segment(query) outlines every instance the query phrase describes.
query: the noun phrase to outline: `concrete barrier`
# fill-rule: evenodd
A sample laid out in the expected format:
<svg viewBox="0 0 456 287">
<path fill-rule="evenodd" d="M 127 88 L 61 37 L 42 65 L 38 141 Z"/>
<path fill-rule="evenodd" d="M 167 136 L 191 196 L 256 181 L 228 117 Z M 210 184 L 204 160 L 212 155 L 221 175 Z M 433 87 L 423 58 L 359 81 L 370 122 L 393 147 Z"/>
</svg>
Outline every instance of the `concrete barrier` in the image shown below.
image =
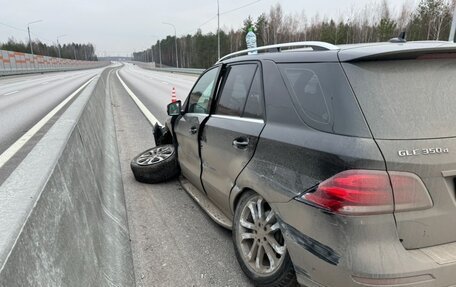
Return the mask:
<svg viewBox="0 0 456 287">
<path fill-rule="evenodd" d="M 0 286 L 134 286 L 135 284 L 127 218 L 110 97 L 106 95 L 106 78 L 111 69 L 106 69 L 100 77 L 93 80 L 80 94 L 4 183 L 0 187 Z"/>
<path fill-rule="evenodd" d="M 111 62 L 91 61 L 85 61 L 59 58 L 37 55 L 33 55 L 25 53 L 0 50 L 0 76 L 33 73 L 53 72 L 60 71 L 78 70 L 103 67 L 109 65 Z"/>
</svg>

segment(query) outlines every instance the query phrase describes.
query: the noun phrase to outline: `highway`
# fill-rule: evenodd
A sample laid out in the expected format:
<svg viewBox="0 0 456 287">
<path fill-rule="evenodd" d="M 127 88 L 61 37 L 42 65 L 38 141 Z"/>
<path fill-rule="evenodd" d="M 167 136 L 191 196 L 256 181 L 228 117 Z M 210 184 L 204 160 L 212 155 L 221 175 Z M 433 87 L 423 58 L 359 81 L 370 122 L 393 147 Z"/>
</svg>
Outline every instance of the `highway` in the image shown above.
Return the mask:
<svg viewBox="0 0 456 287">
<path fill-rule="evenodd" d="M 130 161 L 137 154 L 154 145 L 152 126 L 155 121 L 162 123 L 166 120 L 166 106 L 171 100 L 171 90 L 175 88 L 178 99 L 184 101 L 198 76 L 150 71 L 129 63 L 107 66 L 109 72 L 106 84 L 106 96 L 111 98 L 123 182 L 133 258 L 134 271 L 137 286 L 252 286 L 238 265 L 235 256 L 230 232 L 214 223 L 184 191 L 177 180 L 153 185 L 140 183 L 135 180 L 130 169 Z M 78 93 L 91 78 L 100 74 L 105 69 L 93 69 L 83 71 L 40 74 L 0 78 L 0 185 L 4 182 L 40 139 L 78 95 Z M 23 140 L 25 136 L 26 140 L 24 145 L 19 144 L 7 161 L 2 163 L 2 156 Z M 142 111 L 138 105 L 139 101 L 143 106 Z M 144 110 L 151 116 L 144 116 Z M 35 127 L 45 120 L 43 125 Z"/>
<path fill-rule="evenodd" d="M 35 123 L 61 102 L 76 89 L 88 80 L 102 71 L 100 69 L 82 71 L 47 74 L 0 79 L 0 128 L 1 132 L 0 145 L 0 154 L 7 148 Z"/>
<path fill-rule="evenodd" d="M 92 69 L 79 71 L 26 75 L 20 76 L 0 77 L 0 185 L 5 179 L 46 131 L 60 113 L 63 112 L 68 104 L 63 103 L 62 107 L 56 108 L 58 106 L 82 85 L 95 76 L 100 74 L 103 69 Z M 54 110 L 55 115 L 49 113 Z"/>
<path fill-rule="evenodd" d="M 132 64 L 110 65 L 106 86 L 106 96 L 111 98 L 123 181 L 133 257 L 134 270 L 137 286 L 252 286 L 241 270 L 235 258 L 230 232 L 214 223 L 184 191 L 177 180 L 153 185 L 140 183 L 135 180 L 130 169 L 130 162 L 133 157 L 142 151 L 153 146 L 152 124 L 156 121 L 163 123 L 166 118 L 166 106 L 171 100 L 171 90 L 175 88 L 178 99 L 184 101 L 198 76 L 167 73 L 146 70 Z M 16 146 L 26 137 L 26 143 L 16 148 L 9 159 L 0 168 L 0 186 L 21 162 L 40 139 L 78 95 L 82 86 L 95 76 L 100 75 L 103 69 L 93 69 L 84 71 L 40 74 L 0 78 L 0 165 L 3 155 Z M 144 110 L 151 114 L 154 120 L 144 116 Z M 133 97 L 143 104 L 142 111 Z M 37 130 L 36 125 L 46 120 Z"/>
<path fill-rule="evenodd" d="M 166 183 L 150 185 L 136 182 L 130 169 L 130 160 L 140 152 L 154 145 L 151 125 L 121 83 L 116 71 L 111 71 L 109 79 L 109 92 L 113 102 L 114 113 L 127 208 L 137 286 L 252 286 L 241 270 L 236 260 L 231 239 L 231 233 L 213 222 L 185 192 L 176 179 Z M 121 79 L 134 94 L 155 117 L 162 124 L 166 118 L 166 105 L 170 102 L 172 88 L 175 87 L 178 99 L 184 100 L 195 82 L 196 76 L 158 72 L 143 69 L 131 64 L 127 64 L 117 71 Z"/>
<path fill-rule="evenodd" d="M 170 104 L 172 88 L 174 87 L 176 91 L 176 97 L 184 102 L 197 77 L 192 75 L 175 74 L 152 71 L 143 69 L 135 65 L 129 64 L 128 63 L 119 71 L 119 75 L 150 111 L 155 116 L 159 122 L 163 123 L 167 116 L 166 113 L 166 106 L 169 102 Z"/>
</svg>

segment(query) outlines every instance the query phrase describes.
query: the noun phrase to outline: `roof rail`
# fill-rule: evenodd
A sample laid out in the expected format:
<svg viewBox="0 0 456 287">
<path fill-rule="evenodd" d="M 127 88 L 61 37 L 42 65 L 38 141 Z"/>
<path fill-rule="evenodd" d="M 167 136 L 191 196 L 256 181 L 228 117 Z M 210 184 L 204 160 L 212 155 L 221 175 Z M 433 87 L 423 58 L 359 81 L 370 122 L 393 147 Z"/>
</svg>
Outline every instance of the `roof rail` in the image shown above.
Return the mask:
<svg viewBox="0 0 456 287">
<path fill-rule="evenodd" d="M 302 42 L 294 42 L 277 44 L 264 46 L 243 50 L 226 55 L 219 59 L 217 62 L 218 63 L 224 60 L 250 52 L 259 51 L 271 50 L 276 49 L 277 53 L 281 51 L 281 48 L 302 47 L 309 47 L 315 50 L 339 50 L 339 47 L 329 43 L 318 41 L 306 41 Z"/>
</svg>

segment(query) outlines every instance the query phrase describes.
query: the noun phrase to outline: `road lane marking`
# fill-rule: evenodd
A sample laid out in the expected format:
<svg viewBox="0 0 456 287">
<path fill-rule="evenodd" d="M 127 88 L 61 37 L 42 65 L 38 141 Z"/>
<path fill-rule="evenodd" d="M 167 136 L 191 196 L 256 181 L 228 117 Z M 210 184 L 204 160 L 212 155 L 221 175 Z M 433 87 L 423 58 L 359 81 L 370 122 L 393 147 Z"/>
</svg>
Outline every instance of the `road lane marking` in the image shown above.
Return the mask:
<svg viewBox="0 0 456 287">
<path fill-rule="evenodd" d="M 153 127 L 157 123 L 160 125 L 162 125 L 156 118 L 146 107 L 124 82 L 121 78 L 119 74 L 119 70 L 117 70 L 116 73 L 117 76 L 123 86 L 132 99 L 136 104 L 146 118 L 151 124 Z"/>
<path fill-rule="evenodd" d="M 44 85 L 50 83 L 48 81 L 46 82 L 41 83 L 41 85 Z"/>
<path fill-rule="evenodd" d="M 92 81 L 96 76 L 94 76 L 86 82 L 75 91 L 57 106 L 52 110 L 43 118 L 29 130 L 20 138 L 12 145 L 0 155 L 0 168 L 2 168 L 5 163 L 9 160 L 29 141 L 48 121 L 58 112 L 71 100 Z"/>
<path fill-rule="evenodd" d="M 19 90 L 15 90 L 17 91 L 14 91 L 3 94 L 5 96 L 11 95 L 19 92 Z"/>
</svg>

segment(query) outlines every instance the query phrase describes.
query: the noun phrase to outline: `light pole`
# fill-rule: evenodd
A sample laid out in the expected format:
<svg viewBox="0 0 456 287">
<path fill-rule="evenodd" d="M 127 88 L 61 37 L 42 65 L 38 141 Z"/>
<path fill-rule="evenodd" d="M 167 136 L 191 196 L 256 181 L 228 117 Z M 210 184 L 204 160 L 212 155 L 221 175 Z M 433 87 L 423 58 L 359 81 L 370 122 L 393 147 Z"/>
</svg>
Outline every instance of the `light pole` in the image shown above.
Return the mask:
<svg viewBox="0 0 456 287">
<path fill-rule="evenodd" d="M 60 59 L 61 57 L 61 50 L 60 46 L 59 39 L 60 38 L 67 36 L 68 35 L 59 35 L 58 37 L 57 35 L 57 39 L 58 53 Z"/>
<path fill-rule="evenodd" d="M 218 59 L 220 59 L 220 11 L 219 0 L 217 0 L 217 13 L 218 21 L 217 32 L 218 48 Z"/>
<path fill-rule="evenodd" d="M 456 6 L 453 14 L 453 19 L 451 29 L 449 36 L 449 40 L 450 42 L 454 42 L 455 40 L 456 24 Z"/>
<path fill-rule="evenodd" d="M 159 58 L 160 68 L 162 68 L 162 63 L 161 50 L 161 46 L 160 42 L 161 42 L 159 38 L 158 42 L 159 50 Z"/>
<path fill-rule="evenodd" d="M 171 23 L 163 22 L 163 24 L 169 25 L 173 27 L 174 28 L 175 36 L 175 41 L 176 57 L 176 65 L 177 69 L 179 67 L 178 62 L 178 57 L 177 42 L 177 35 L 175 26 Z"/>
<path fill-rule="evenodd" d="M 27 25 L 27 29 L 29 38 L 30 48 L 31 53 L 33 56 L 33 50 L 31 38 L 30 29 L 30 25 L 35 23 L 42 22 L 42 20 L 37 20 L 35 21 L 29 22 Z"/>
</svg>

